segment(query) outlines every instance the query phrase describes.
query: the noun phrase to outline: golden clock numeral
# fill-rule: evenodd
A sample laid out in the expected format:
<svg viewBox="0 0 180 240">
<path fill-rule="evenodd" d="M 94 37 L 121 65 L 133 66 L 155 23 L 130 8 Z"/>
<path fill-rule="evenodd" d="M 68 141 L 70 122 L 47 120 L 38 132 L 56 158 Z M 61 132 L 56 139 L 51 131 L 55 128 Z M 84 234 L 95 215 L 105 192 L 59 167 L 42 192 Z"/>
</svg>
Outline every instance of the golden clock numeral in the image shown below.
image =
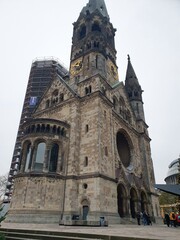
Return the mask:
<svg viewBox="0 0 180 240">
<path fill-rule="evenodd" d="M 71 69 L 71 73 L 72 75 L 77 74 L 82 70 L 82 66 L 83 66 L 82 60 L 78 60 L 78 61 L 73 64 L 72 63 Z"/>
</svg>

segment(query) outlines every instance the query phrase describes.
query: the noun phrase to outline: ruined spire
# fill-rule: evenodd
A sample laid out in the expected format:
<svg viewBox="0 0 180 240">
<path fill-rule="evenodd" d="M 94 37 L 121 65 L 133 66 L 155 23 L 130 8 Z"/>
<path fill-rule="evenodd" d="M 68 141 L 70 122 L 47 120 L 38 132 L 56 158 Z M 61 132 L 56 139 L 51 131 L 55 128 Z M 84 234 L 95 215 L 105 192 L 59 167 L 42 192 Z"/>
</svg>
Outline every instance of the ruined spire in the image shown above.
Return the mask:
<svg viewBox="0 0 180 240">
<path fill-rule="evenodd" d="M 81 14 L 87 14 L 88 11 L 90 14 L 96 11 L 97 9 L 105 18 L 106 16 L 109 20 L 109 17 L 106 6 L 104 0 L 89 0 L 89 4 L 88 2 L 87 5 L 82 9 Z"/>
</svg>

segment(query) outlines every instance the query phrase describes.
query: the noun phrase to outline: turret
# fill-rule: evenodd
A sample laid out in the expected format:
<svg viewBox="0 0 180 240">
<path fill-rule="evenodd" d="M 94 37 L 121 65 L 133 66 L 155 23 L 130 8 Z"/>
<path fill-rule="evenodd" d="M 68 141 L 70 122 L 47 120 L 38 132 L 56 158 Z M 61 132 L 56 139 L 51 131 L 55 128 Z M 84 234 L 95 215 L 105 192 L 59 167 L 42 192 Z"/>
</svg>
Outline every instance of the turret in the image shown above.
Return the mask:
<svg viewBox="0 0 180 240">
<path fill-rule="evenodd" d="M 144 112 L 143 105 L 142 94 L 143 90 L 142 90 L 132 65 L 131 62 L 129 54 L 128 57 L 128 63 L 126 75 L 125 84 L 125 88 L 127 92 L 131 105 L 133 109 L 138 120 L 142 120 L 145 122 Z"/>
</svg>

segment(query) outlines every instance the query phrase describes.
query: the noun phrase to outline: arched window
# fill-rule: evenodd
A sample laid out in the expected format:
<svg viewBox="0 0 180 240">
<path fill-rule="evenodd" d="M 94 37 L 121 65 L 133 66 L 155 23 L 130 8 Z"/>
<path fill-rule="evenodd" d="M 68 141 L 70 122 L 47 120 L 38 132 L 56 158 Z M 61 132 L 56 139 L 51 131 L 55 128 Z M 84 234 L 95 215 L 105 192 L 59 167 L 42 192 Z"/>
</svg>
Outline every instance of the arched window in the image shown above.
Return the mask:
<svg viewBox="0 0 180 240">
<path fill-rule="evenodd" d="M 43 142 L 42 142 L 38 144 L 37 147 L 36 155 L 35 160 L 34 170 L 37 171 L 42 171 L 43 169 L 43 165 L 45 156 L 45 152 L 46 144 Z"/>
<path fill-rule="evenodd" d="M 87 95 L 91 93 L 92 91 L 92 89 L 91 84 L 90 86 L 85 88 L 85 94 Z"/>
<path fill-rule="evenodd" d="M 94 22 L 96 23 L 93 23 L 92 27 L 92 31 L 97 31 L 101 32 L 101 29 L 98 22 Z"/>
<path fill-rule="evenodd" d="M 50 102 L 49 98 L 46 102 L 46 108 L 49 108 L 50 106 Z"/>
<path fill-rule="evenodd" d="M 29 143 L 26 147 L 25 154 L 26 158 L 25 156 L 25 172 L 29 171 L 27 170 L 30 169 L 30 165 L 31 151 L 31 144 Z"/>
<path fill-rule="evenodd" d="M 125 102 L 123 98 L 124 97 L 120 97 L 119 101 L 120 109 L 119 111 L 122 116 L 124 116 L 124 114 Z"/>
<path fill-rule="evenodd" d="M 88 42 L 86 46 L 88 48 L 86 49 L 91 49 L 91 42 Z"/>
<path fill-rule="evenodd" d="M 52 93 L 52 104 L 56 104 L 58 101 L 58 90 L 57 89 L 53 91 L 55 92 Z"/>
<path fill-rule="evenodd" d="M 96 55 L 96 69 L 98 69 L 98 55 Z"/>
<path fill-rule="evenodd" d="M 115 110 L 117 110 L 118 105 L 118 101 L 116 97 L 114 95 L 113 100 L 113 105 Z"/>
<path fill-rule="evenodd" d="M 62 92 L 60 95 L 60 102 L 64 101 L 64 94 Z"/>
<path fill-rule="evenodd" d="M 131 122 L 131 114 L 129 110 L 127 110 L 127 120 L 130 124 Z"/>
<path fill-rule="evenodd" d="M 89 93 L 93 92 L 92 91 L 92 88 L 90 84 L 89 89 Z"/>
<path fill-rule="evenodd" d="M 57 164 L 58 158 L 59 147 L 58 144 L 53 144 L 53 145 L 50 152 L 50 157 L 49 168 L 49 172 L 56 172 L 57 168 Z"/>
<path fill-rule="evenodd" d="M 129 141 L 128 143 L 127 139 L 123 133 L 119 131 L 116 136 L 116 140 L 118 153 L 121 161 L 126 168 L 130 165 L 131 159 L 131 150 L 129 145 Z"/>
<path fill-rule="evenodd" d="M 106 145 L 105 148 L 105 156 L 108 156 L 108 149 Z"/>
<path fill-rule="evenodd" d="M 86 35 L 86 26 L 84 25 L 82 26 L 81 27 L 81 28 L 79 32 L 79 40 L 83 39 Z"/>
</svg>

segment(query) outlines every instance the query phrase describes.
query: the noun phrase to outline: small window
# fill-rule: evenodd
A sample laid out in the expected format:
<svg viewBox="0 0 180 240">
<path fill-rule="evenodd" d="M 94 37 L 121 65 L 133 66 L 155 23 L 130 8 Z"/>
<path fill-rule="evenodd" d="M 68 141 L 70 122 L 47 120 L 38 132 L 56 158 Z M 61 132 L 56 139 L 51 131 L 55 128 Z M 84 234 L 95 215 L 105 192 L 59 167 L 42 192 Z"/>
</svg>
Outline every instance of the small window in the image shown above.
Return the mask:
<svg viewBox="0 0 180 240">
<path fill-rule="evenodd" d="M 106 145 L 105 150 L 105 156 L 108 156 L 108 149 Z"/>
<path fill-rule="evenodd" d="M 56 89 L 53 93 L 52 95 L 54 96 L 58 96 L 58 90 Z"/>
<path fill-rule="evenodd" d="M 83 185 L 84 190 L 85 189 L 89 188 L 88 187 L 88 186 L 85 182 Z"/>
<path fill-rule="evenodd" d="M 92 31 L 97 31 L 101 32 L 101 29 L 98 22 L 95 22 L 92 26 Z"/>
<path fill-rule="evenodd" d="M 60 102 L 64 101 L 64 94 L 62 92 L 60 95 Z"/>
<path fill-rule="evenodd" d="M 87 95 L 91 93 L 92 91 L 92 87 L 90 86 L 88 87 L 86 87 L 85 90 L 85 94 Z"/>
<path fill-rule="evenodd" d="M 87 46 L 87 50 L 90 49 L 91 49 L 91 42 L 88 42 L 86 46 Z"/>
<path fill-rule="evenodd" d="M 96 69 L 98 69 L 98 55 L 96 55 Z"/>
<path fill-rule="evenodd" d="M 84 167 L 87 167 L 88 165 L 88 157 L 85 157 L 84 163 Z"/>
<path fill-rule="evenodd" d="M 98 41 L 94 41 L 94 46 L 95 48 L 99 48 L 99 42 Z"/>
<path fill-rule="evenodd" d="M 87 69 L 89 69 L 90 59 L 88 55 L 87 62 Z"/>
<path fill-rule="evenodd" d="M 85 129 L 86 133 L 89 131 L 89 125 L 86 125 Z"/>
<path fill-rule="evenodd" d="M 89 89 L 89 93 L 93 92 L 92 91 L 92 88 L 90 84 Z"/>
<path fill-rule="evenodd" d="M 50 102 L 49 98 L 46 102 L 46 108 L 49 108 L 50 106 Z"/>
</svg>

